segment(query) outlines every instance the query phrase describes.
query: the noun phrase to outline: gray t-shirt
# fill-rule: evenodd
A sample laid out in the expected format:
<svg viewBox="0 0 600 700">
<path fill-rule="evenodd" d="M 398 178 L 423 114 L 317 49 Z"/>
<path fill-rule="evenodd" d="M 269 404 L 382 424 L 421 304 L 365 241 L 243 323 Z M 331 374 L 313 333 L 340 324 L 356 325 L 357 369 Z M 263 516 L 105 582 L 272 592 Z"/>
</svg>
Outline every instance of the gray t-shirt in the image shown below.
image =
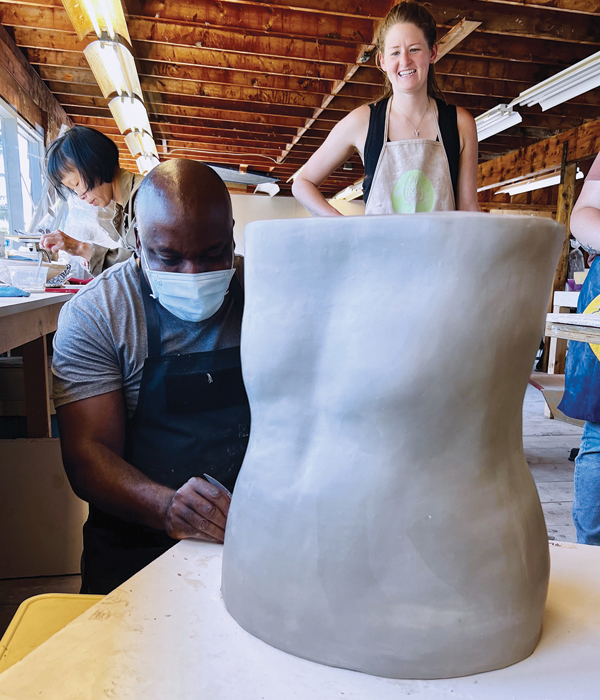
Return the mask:
<svg viewBox="0 0 600 700">
<path fill-rule="evenodd" d="M 128 418 L 133 415 L 137 403 L 143 367 L 147 354 L 147 333 L 137 260 L 131 258 L 125 262 L 111 267 L 81 290 L 62 308 L 55 337 L 52 371 L 54 376 L 54 402 L 56 407 L 123 388 Z M 197 323 L 180 320 L 157 303 L 163 354 L 183 354 L 216 350 L 240 345 L 242 309 L 234 301 L 234 295 L 229 291 L 219 311 L 207 320 Z M 243 285 L 243 258 L 235 257 L 236 275 Z"/>
</svg>

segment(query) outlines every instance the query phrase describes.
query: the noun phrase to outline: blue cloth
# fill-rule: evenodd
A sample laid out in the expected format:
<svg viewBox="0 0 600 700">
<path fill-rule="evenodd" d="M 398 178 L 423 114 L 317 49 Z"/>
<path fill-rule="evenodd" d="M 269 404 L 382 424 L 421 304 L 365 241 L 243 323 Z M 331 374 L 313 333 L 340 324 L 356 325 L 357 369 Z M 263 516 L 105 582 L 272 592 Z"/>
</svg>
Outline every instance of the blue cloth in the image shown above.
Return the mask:
<svg viewBox="0 0 600 700">
<path fill-rule="evenodd" d="M 600 360 L 589 343 L 570 341 L 566 360 L 565 377 L 565 391 L 561 402 L 558 407 L 565 414 L 573 418 L 600 424 Z M 582 314 L 586 309 L 600 294 L 600 256 L 593 262 L 580 293 L 577 312 Z M 600 313 L 600 299 L 598 299 L 598 309 L 594 313 Z M 599 355 L 600 347 L 594 345 Z"/>
<path fill-rule="evenodd" d="M 592 422 L 585 422 L 580 450 L 575 462 L 574 494 L 573 507 L 573 518 L 577 532 L 577 543 L 600 545 L 600 425 Z"/>
<path fill-rule="evenodd" d="M 0 297 L 30 297 L 30 292 L 22 290 L 19 288 L 12 286 L 0 286 Z"/>
</svg>

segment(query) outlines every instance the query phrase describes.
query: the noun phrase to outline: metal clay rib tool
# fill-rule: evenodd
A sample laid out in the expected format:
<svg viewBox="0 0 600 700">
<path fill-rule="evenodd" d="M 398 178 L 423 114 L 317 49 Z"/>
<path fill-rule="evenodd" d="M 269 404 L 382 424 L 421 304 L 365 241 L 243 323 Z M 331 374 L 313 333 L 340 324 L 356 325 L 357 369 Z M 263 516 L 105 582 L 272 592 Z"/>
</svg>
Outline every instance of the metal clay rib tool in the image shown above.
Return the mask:
<svg viewBox="0 0 600 700">
<path fill-rule="evenodd" d="M 217 488 L 223 493 L 226 494 L 231 500 L 232 496 L 230 491 L 217 480 L 211 476 L 205 473 L 203 476 L 208 482 Z"/>
</svg>

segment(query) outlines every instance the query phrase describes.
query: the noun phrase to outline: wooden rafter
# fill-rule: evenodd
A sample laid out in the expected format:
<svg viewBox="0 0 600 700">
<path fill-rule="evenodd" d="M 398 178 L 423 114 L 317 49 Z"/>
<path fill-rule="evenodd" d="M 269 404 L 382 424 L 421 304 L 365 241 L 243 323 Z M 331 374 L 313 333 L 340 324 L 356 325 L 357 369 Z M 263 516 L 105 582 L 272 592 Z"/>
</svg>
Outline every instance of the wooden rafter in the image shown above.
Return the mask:
<svg viewBox="0 0 600 700">
<path fill-rule="evenodd" d="M 536 143 L 480 165 L 478 175 L 478 189 L 483 191 L 516 182 L 533 174 L 541 174 L 560 167 L 563 159 L 563 149 L 566 143 L 565 157 L 567 164 L 595 156 L 600 150 L 600 119 L 577 128 L 569 130 L 551 138 Z"/>
<path fill-rule="evenodd" d="M 469 21 L 464 18 L 438 41 L 438 53 L 436 59 L 436 63 L 479 27 L 483 23 L 476 21 Z"/>
</svg>

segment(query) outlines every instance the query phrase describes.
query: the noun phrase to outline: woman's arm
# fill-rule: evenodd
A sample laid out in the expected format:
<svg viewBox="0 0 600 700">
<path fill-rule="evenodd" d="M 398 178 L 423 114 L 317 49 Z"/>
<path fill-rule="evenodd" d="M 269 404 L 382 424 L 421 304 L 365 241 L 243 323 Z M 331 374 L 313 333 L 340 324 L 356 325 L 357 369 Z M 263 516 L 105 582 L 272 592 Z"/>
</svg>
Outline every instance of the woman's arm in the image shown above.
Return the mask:
<svg viewBox="0 0 600 700">
<path fill-rule="evenodd" d="M 356 150 L 362 153 L 368 129 L 370 111 L 368 106 L 364 105 L 350 113 L 334 127 L 323 144 L 311 157 L 293 183 L 292 192 L 296 199 L 314 216 L 340 216 L 341 214 L 325 200 L 318 188 L 327 177 L 351 157 Z"/>
<path fill-rule="evenodd" d="M 600 180 L 591 180 L 587 179 L 584 183 L 579 197 L 573 209 L 570 221 L 570 229 L 572 234 L 583 244 L 595 250 L 600 251 Z"/>
<path fill-rule="evenodd" d="M 460 140 L 460 152 L 458 186 L 458 193 L 457 210 L 466 211 L 480 211 L 477 195 L 478 151 L 478 144 L 475 120 L 465 109 L 457 107 L 457 121 Z"/>
</svg>

